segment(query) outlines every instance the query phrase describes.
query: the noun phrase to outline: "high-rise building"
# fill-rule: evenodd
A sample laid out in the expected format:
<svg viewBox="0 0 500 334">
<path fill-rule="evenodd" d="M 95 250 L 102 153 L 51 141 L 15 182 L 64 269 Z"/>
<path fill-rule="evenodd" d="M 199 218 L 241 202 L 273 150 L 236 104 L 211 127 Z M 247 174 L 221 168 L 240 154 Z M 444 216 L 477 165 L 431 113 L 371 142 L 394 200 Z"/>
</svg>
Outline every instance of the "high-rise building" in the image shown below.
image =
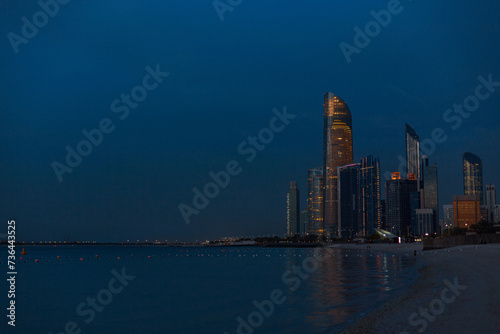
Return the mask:
<svg viewBox="0 0 500 334">
<path fill-rule="evenodd" d="M 339 231 L 338 236 L 345 238 L 352 238 L 356 236 L 358 232 L 358 221 L 359 209 L 358 205 L 359 197 L 358 191 L 359 187 L 359 178 L 360 164 L 351 164 L 344 166 L 338 167 L 338 197 Z"/>
<path fill-rule="evenodd" d="M 415 174 L 417 180 L 421 179 L 420 154 L 420 141 L 419 137 L 413 128 L 412 128 L 407 124 L 405 124 L 406 144 L 406 172 Z"/>
<path fill-rule="evenodd" d="M 300 211 L 299 194 L 299 190 L 295 181 L 290 181 L 290 189 L 287 195 L 287 236 L 294 236 L 300 233 Z"/>
<path fill-rule="evenodd" d="M 427 156 L 424 155 L 422 159 L 422 183 L 423 187 L 422 194 L 422 199 L 421 208 L 426 209 L 434 209 L 433 228 L 434 232 L 438 232 L 439 213 L 438 192 L 438 170 L 437 163 L 430 167 L 429 165 Z"/>
<path fill-rule="evenodd" d="M 392 173 L 392 179 L 386 181 L 386 224 L 389 231 L 396 235 L 405 236 L 410 235 L 411 221 L 411 216 L 410 193 L 417 191 L 417 180 L 401 179 L 399 173 Z"/>
<path fill-rule="evenodd" d="M 411 230 L 411 234 L 418 235 L 417 230 L 417 211 L 415 210 L 421 209 L 421 191 L 414 191 L 409 193 L 410 203 Z M 412 179 L 415 181 L 417 180 Z"/>
<path fill-rule="evenodd" d="M 339 221 L 338 220 L 338 199 L 337 168 L 343 166 L 353 163 L 353 147 L 352 124 L 352 118 L 351 113 L 347 105 L 340 97 L 329 92 L 324 94 L 324 131 L 323 154 L 324 189 L 323 228 L 324 236 L 336 236 L 338 232 Z"/>
<path fill-rule="evenodd" d="M 444 221 L 444 226 L 442 226 L 446 229 L 452 229 L 454 226 L 454 219 L 453 208 L 453 204 L 449 204 L 447 205 L 443 205 Z"/>
<path fill-rule="evenodd" d="M 495 185 L 493 185 L 489 184 L 491 185 L 486 185 L 486 205 L 488 206 L 492 206 L 496 205 L 496 192 Z"/>
<path fill-rule="evenodd" d="M 483 184 L 482 163 L 480 158 L 469 152 L 463 153 L 463 171 L 464 191 L 464 195 L 475 195 L 479 196 L 480 202 L 483 205 Z"/>
<path fill-rule="evenodd" d="M 434 209 L 415 209 L 416 218 L 416 222 L 415 226 L 412 226 L 414 235 L 427 235 L 436 233 L 434 222 Z"/>
<path fill-rule="evenodd" d="M 306 210 L 302 210 L 300 213 L 300 234 L 302 235 L 306 235 L 308 231 L 308 215 L 307 208 Z"/>
<path fill-rule="evenodd" d="M 472 225 L 477 224 L 480 220 L 480 200 L 479 195 L 465 195 L 463 196 L 453 196 L 454 227 L 457 228 L 465 228 L 469 229 Z"/>
<path fill-rule="evenodd" d="M 496 202 L 496 192 L 495 185 L 486 185 L 486 205 L 488 209 L 488 221 L 493 223 L 496 224 L 500 221 L 500 207 Z"/>
<path fill-rule="evenodd" d="M 386 201 L 385 199 L 381 199 L 380 204 L 381 202 L 381 229 L 386 230 L 387 230 L 386 217 Z"/>
<path fill-rule="evenodd" d="M 374 228 L 381 229 L 382 217 L 380 169 L 380 164 L 379 159 L 375 158 L 371 155 L 361 159 L 359 174 L 359 204 L 358 233 L 362 236 L 368 236 L 374 233 Z"/>
<path fill-rule="evenodd" d="M 308 227 L 307 234 L 319 235 L 323 235 L 323 209 L 324 205 L 323 203 L 324 189 L 323 168 L 318 168 L 308 170 L 308 197 L 307 201 L 308 223 Z"/>
</svg>

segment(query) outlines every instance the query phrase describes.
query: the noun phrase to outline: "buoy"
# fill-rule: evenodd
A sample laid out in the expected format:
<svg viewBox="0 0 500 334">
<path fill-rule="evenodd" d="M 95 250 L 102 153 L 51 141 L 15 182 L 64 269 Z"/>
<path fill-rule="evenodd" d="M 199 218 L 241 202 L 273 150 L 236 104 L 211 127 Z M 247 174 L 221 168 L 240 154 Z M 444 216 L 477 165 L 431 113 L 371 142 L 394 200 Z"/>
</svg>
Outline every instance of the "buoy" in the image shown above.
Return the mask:
<svg viewBox="0 0 500 334">
<path fill-rule="evenodd" d="M 148 256 L 149 259 L 151 259 L 151 256 Z"/>
<path fill-rule="evenodd" d="M 60 256 L 57 256 L 57 259 L 60 259 Z"/>
<path fill-rule="evenodd" d="M 98 258 L 98 255 L 95 255 L 95 258 Z"/>
<path fill-rule="evenodd" d="M 22 255 L 26 255 L 27 253 L 24 248 L 23 248 L 21 252 Z"/>
<path fill-rule="evenodd" d="M 117 257 L 118 260 L 120 260 L 120 257 Z"/>
<path fill-rule="evenodd" d="M 24 258 L 20 257 L 20 261 L 21 260 Z"/>
<path fill-rule="evenodd" d="M 83 258 L 80 258 L 80 261 L 83 261 Z"/>
<path fill-rule="evenodd" d="M 34 261 L 37 263 L 40 261 L 37 259 Z"/>
</svg>

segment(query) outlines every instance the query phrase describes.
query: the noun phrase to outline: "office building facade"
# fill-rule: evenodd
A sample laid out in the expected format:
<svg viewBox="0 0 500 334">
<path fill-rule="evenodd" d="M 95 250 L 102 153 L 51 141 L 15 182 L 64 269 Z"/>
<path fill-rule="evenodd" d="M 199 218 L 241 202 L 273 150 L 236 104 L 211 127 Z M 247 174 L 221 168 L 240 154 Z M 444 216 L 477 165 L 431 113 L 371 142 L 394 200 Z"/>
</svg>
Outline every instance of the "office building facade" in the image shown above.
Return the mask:
<svg viewBox="0 0 500 334">
<path fill-rule="evenodd" d="M 307 205 L 308 227 L 307 234 L 316 235 L 323 235 L 323 206 L 324 208 L 323 199 L 324 193 L 323 168 L 308 169 L 308 194 Z"/>
<path fill-rule="evenodd" d="M 359 188 L 359 178 L 360 164 L 351 164 L 346 166 L 338 167 L 338 199 L 339 231 L 338 235 L 343 238 L 354 238 L 358 233 L 358 225 L 359 205 L 358 207 L 359 196 L 358 192 Z"/>
<path fill-rule="evenodd" d="M 480 209 L 480 200 L 479 195 L 464 195 L 462 196 L 454 196 L 453 199 L 454 226 L 456 228 L 463 228 L 470 229 L 471 225 L 477 224 L 481 220 Z"/>
<path fill-rule="evenodd" d="M 392 179 L 386 181 L 386 225 L 390 232 L 396 235 L 403 236 L 409 236 L 411 232 L 411 216 L 410 193 L 417 191 L 417 180 L 402 179 L 398 173 L 392 173 Z"/>
<path fill-rule="evenodd" d="M 417 180 L 421 180 L 420 147 L 420 141 L 419 137 L 413 128 L 407 124 L 405 124 L 406 153 L 406 171 L 408 175 L 410 173 L 415 174 Z"/>
<path fill-rule="evenodd" d="M 368 236 L 374 233 L 375 228 L 380 229 L 382 222 L 381 186 L 380 175 L 380 161 L 372 156 L 368 156 L 360 160 L 359 175 L 359 203 L 358 234 L 361 236 Z"/>
<path fill-rule="evenodd" d="M 482 164 L 481 159 L 477 156 L 469 152 L 463 153 L 463 175 L 464 191 L 464 195 L 471 196 L 479 196 L 480 202 L 483 205 L 483 179 Z"/>
</svg>

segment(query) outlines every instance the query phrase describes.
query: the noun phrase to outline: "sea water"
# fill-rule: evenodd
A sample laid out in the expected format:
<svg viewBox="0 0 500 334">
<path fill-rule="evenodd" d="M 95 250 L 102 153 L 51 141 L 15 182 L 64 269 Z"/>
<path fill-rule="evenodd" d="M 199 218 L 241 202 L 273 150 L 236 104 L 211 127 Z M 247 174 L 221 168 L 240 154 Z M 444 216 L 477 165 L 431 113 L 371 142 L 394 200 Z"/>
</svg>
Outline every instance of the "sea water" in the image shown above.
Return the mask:
<svg viewBox="0 0 500 334">
<path fill-rule="evenodd" d="M 327 248 L 201 247 L 132 246 L 30 246 L 25 248 L 28 254 L 17 260 L 16 294 L 16 328 L 7 325 L 7 281 L 2 281 L 2 333 L 97 333 L 263 333 L 334 333 L 408 287 L 417 277 L 418 265 L 413 256 L 400 256 L 376 252 Z M 2 258 L 1 266 L 7 271 L 6 259 Z"/>
</svg>

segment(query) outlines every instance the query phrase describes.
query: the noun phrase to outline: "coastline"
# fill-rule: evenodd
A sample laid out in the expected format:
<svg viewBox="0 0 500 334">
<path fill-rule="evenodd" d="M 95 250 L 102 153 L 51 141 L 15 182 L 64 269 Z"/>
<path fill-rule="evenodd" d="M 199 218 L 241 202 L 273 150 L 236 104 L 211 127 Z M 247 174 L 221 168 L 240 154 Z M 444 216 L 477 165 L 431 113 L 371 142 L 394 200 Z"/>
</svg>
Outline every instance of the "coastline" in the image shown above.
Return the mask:
<svg viewBox="0 0 500 334">
<path fill-rule="evenodd" d="M 397 296 L 389 300 L 367 315 L 345 328 L 341 333 L 348 334 L 368 333 L 372 334 L 387 333 L 497 333 L 500 325 L 500 291 L 497 287 L 500 275 L 500 244 L 474 245 L 435 250 L 422 251 L 423 243 L 413 243 L 411 244 L 371 244 L 369 250 L 385 252 L 406 256 L 414 256 L 413 252 L 417 250 L 417 257 L 424 260 L 424 265 L 419 271 L 420 276 L 416 282 L 409 287 L 406 294 Z M 331 246 L 337 248 L 366 250 L 366 245 L 342 244 Z"/>
</svg>

